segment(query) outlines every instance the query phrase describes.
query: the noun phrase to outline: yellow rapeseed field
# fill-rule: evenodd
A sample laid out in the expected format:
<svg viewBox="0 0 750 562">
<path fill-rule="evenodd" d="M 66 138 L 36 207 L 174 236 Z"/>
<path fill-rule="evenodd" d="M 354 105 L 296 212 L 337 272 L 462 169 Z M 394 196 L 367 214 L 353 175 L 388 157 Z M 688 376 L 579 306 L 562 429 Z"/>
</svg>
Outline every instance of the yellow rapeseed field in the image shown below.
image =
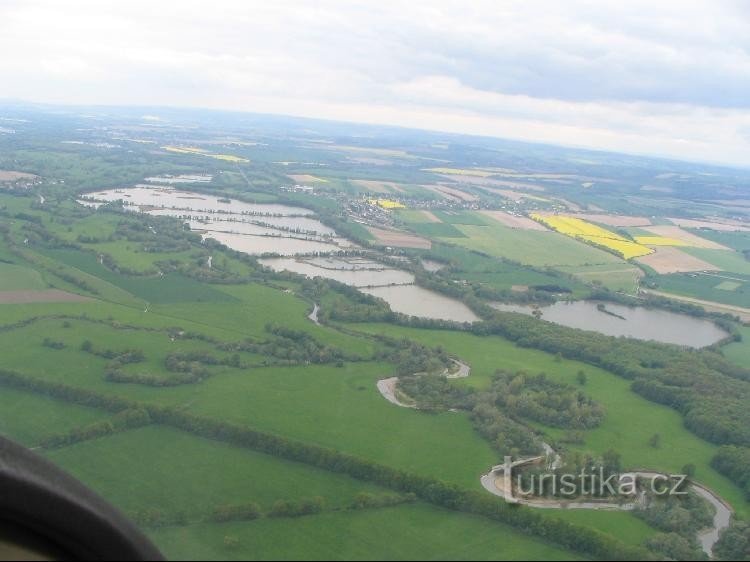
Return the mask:
<svg viewBox="0 0 750 562">
<path fill-rule="evenodd" d="M 185 154 L 205 156 L 218 160 L 236 163 L 249 163 L 250 161 L 244 158 L 231 155 L 219 154 L 213 154 L 203 149 L 192 147 L 186 147 L 166 146 L 162 148 L 169 152 L 180 154 Z"/>
<path fill-rule="evenodd" d="M 665 246 L 688 247 L 691 245 L 684 241 L 672 238 L 657 236 L 641 236 L 635 237 L 635 241 L 640 244 L 647 246 Z"/>
<path fill-rule="evenodd" d="M 375 205 L 380 207 L 384 209 L 391 210 L 404 209 L 407 207 L 401 203 L 397 201 L 385 199 L 372 199 L 368 201 L 371 205 Z"/>
<path fill-rule="evenodd" d="M 610 249 L 627 260 L 651 254 L 655 251 L 644 245 L 626 238 L 618 234 L 578 218 L 562 216 L 549 216 L 534 214 L 531 218 L 546 225 L 560 233 L 588 242 L 592 244 Z"/>
</svg>

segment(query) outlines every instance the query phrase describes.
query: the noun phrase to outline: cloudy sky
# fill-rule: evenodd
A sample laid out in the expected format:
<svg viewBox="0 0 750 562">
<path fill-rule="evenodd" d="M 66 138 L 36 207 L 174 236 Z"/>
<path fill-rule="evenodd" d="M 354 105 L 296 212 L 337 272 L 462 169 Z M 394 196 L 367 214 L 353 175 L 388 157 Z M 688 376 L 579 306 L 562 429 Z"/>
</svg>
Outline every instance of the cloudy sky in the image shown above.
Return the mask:
<svg viewBox="0 0 750 562">
<path fill-rule="evenodd" d="M 218 108 L 389 124 L 744 165 L 750 165 L 750 2 L 743 0 L 369 0 L 0 0 L 0 98 L 71 104 L 165 105 Z"/>
</svg>

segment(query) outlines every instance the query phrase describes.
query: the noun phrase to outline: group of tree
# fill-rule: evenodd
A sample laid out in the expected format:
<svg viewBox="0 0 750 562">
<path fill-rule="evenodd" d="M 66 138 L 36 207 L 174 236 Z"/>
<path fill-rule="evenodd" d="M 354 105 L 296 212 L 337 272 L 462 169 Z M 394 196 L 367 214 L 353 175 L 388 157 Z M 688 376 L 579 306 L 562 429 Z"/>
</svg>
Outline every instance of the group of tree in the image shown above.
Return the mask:
<svg viewBox="0 0 750 562">
<path fill-rule="evenodd" d="M 750 502 L 750 448 L 744 447 L 727 446 L 721 448 L 712 461 L 712 466 L 718 471 L 729 478 L 744 490 L 746 499 Z"/>
<path fill-rule="evenodd" d="M 453 384 L 442 374 L 415 374 L 413 375 L 400 377 L 398 384 L 398 390 L 413 399 L 417 407 L 423 411 L 442 411 L 452 409 L 470 410 L 473 406 L 473 391 L 469 388 Z"/>
<path fill-rule="evenodd" d="M 732 561 L 746 561 L 750 560 L 750 523 L 735 519 L 730 526 L 722 535 L 714 550 L 714 555 L 721 560 Z"/>
<path fill-rule="evenodd" d="M 268 325 L 265 330 L 274 337 L 266 340 L 261 340 L 249 338 L 240 342 L 219 344 L 219 348 L 225 351 L 234 352 L 246 352 L 274 358 L 284 361 L 290 365 L 305 364 L 324 364 L 361 361 L 362 357 L 319 342 L 307 332 L 274 325 Z"/>
<path fill-rule="evenodd" d="M 447 353 L 442 347 L 433 348 L 407 339 L 378 338 L 385 346 L 376 353 L 375 359 L 389 362 L 395 364 L 395 375 L 404 376 L 418 374 L 447 374 L 447 370 L 454 365 Z"/>
<path fill-rule="evenodd" d="M 532 420 L 553 427 L 582 430 L 597 428 L 605 419 L 605 411 L 602 406 L 571 385 L 553 381 L 545 374 L 531 375 L 521 372 L 515 374 L 499 371 L 494 378 L 490 389 L 496 405 L 514 418 Z"/>
<path fill-rule="evenodd" d="M 713 526 L 714 514 L 709 504 L 703 499 L 692 493 L 683 496 L 649 497 L 647 506 L 637 509 L 634 513 L 637 517 L 643 520 L 653 527 L 667 534 L 676 534 L 682 537 L 693 550 L 700 553 L 701 549 L 696 537 L 699 532 Z"/>
<path fill-rule="evenodd" d="M 148 411 L 142 408 L 133 408 L 121 412 L 109 419 L 63 433 L 53 435 L 43 440 L 40 444 L 41 448 L 50 449 L 65 447 L 78 443 L 109 436 L 120 432 L 148 426 L 152 423 Z"/>
</svg>

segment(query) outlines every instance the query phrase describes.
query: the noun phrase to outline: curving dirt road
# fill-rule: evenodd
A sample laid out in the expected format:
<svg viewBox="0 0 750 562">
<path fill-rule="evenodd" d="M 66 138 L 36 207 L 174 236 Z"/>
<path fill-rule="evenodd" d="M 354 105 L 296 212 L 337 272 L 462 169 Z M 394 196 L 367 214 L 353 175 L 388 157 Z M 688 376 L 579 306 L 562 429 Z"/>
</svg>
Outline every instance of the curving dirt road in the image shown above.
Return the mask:
<svg viewBox="0 0 750 562">
<path fill-rule="evenodd" d="M 414 409 L 418 409 L 416 404 L 410 404 L 405 402 L 399 398 L 399 393 L 397 389 L 399 377 L 391 377 L 393 378 L 384 379 L 377 382 L 377 387 L 382 396 L 394 405 L 406 408 Z M 470 377 L 471 372 L 471 367 L 459 360 L 451 359 L 458 369 L 454 371 L 447 369 L 441 374 L 449 379 L 458 379 Z M 418 373 L 415 376 L 422 374 Z"/>
<path fill-rule="evenodd" d="M 571 501 L 546 500 L 531 500 L 514 497 L 506 480 L 502 467 L 496 467 L 493 471 L 481 477 L 481 483 L 484 489 L 508 502 L 536 509 L 579 509 L 613 511 L 632 511 L 645 505 L 646 496 L 643 492 L 636 500 L 628 503 Z M 692 483 L 690 489 L 711 504 L 716 511 L 713 527 L 699 532 L 697 536 L 703 550 L 709 557 L 713 558 L 713 551 L 723 532 L 730 525 L 734 512 L 728 504 L 721 498 L 709 489 L 697 483 Z M 666 475 L 656 472 L 633 472 L 634 476 L 645 479 L 651 479 Z M 554 451 L 546 445 L 545 449 L 549 453 Z M 559 454 L 554 462 L 558 462 Z"/>
</svg>

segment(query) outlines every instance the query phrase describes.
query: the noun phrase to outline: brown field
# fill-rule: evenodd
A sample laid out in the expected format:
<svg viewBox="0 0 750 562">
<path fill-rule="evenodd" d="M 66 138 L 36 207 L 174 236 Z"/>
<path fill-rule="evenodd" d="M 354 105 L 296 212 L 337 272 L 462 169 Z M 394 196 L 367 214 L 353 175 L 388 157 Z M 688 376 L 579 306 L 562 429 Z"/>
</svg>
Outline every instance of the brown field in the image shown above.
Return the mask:
<svg viewBox="0 0 750 562">
<path fill-rule="evenodd" d="M 398 231 L 382 229 L 368 226 L 367 228 L 376 239 L 378 244 L 384 246 L 403 248 L 424 249 L 428 250 L 432 248 L 432 244 L 429 240 L 410 234 Z"/>
<path fill-rule="evenodd" d="M 4 291 L 0 292 L 0 304 L 23 304 L 46 303 L 83 302 L 90 301 L 91 299 L 74 294 L 58 290 L 44 290 L 42 291 Z"/>
<path fill-rule="evenodd" d="M 461 183 L 478 186 L 518 189 L 542 192 L 545 191 L 545 187 L 534 184 L 520 181 L 510 180 L 504 180 L 495 178 L 464 175 L 443 175 L 443 177 L 457 183 Z"/>
<path fill-rule="evenodd" d="M 311 175 L 307 174 L 295 174 L 291 175 L 286 176 L 294 181 L 302 184 L 307 183 L 327 183 L 327 180 Z"/>
<path fill-rule="evenodd" d="M 646 227 L 645 230 L 654 234 L 668 238 L 679 240 L 693 247 L 697 248 L 723 250 L 731 250 L 723 245 L 702 238 L 682 229 L 678 226 L 668 226 L 661 225 Z"/>
<path fill-rule="evenodd" d="M 479 200 L 478 197 L 460 190 L 443 185 L 437 184 L 435 185 L 423 185 L 422 187 L 447 199 L 453 201 L 473 202 Z"/>
<path fill-rule="evenodd" d="M 709 229 L 717 231 L 731 232 L 744 231 L 750 231 L 750 225 L 746 225 L 740 222 L 729 219 L 717 219 L 717 221 L 701 220 L 674 218 L 669 218 L 669 220 L 677 226 L 684 228 L 705 229 Z"/>
<path fill-rule="evenodd" d="M 484 215 L 503 224 L 503 225 L 514 229 L 538 231 L 547 231 L 548 229 L 541 224 L 525 216 L 518 216 L 502 211 L 479 211 Z"/>
<path fill-rule="evenodd" d="M 351 157 L 347 159 L 356 163 L 371 165 L 380 166 L 392 166 L 394 162 L 378 158 L 363 157 L 351 158 Z"/>
<path fill-rule="evenodd" d="M 617 215 L 599 214 L 582 213 L 574 215 L 576 218 L 609 226 L 619 228 L 636 227 L 651 226 L 651 222 L 650 219 L 644 217 L 624 216 Z"/>
<path fill-rule="evenodd" d="M 655 253 L 637 259 L 637 261 L 653 269 L 658 273 L 664 275 L 678 273 L 687 273 L 713 270 L 717 270 L 717 267 L 711 264 L 684 252 L 676 247 L 665 246 L 656 248 Z"/>
<path fill-rule="evenodd" d="M 501 189 L 486 187 L 479 187 L 484 191 L 497 195 L 514 202 L 519 202 L 528 199 L 546 202 L 550 201 L 547 199 L 518 191 L 514 191 L 509 189 Z"/>
<path fill-rule="evenodd" d="M 577 204 L 566 199 L 559 198 L 555 199 L 565 205 L 568 209 L 574 212 L 581 212 L 583 209 Z"/>
<path fill-rule="evenodd" d="M 440 223 L 442 222 L 433 212 L 426 210 L 421 211 L 421 213 L 429 223 Z"/>
<path fill-rule="evenodd" d="M 33 180 L 38 178 L 38 176 L 31 174 L 20 172 L 4 170 L 0 170 L 0 183 L 8 182 L 13 182 L 21 180 Z"/>
<path fill-rule="evenodd" d="M 352 180 L 352 183 L 370 192 L 386 194 L 394 193 L 395 192 L 400 193 L 404 192 L 403 188 L 395 182 L 383 181 L 361 180 Z"/>
</svg>

